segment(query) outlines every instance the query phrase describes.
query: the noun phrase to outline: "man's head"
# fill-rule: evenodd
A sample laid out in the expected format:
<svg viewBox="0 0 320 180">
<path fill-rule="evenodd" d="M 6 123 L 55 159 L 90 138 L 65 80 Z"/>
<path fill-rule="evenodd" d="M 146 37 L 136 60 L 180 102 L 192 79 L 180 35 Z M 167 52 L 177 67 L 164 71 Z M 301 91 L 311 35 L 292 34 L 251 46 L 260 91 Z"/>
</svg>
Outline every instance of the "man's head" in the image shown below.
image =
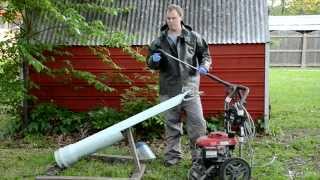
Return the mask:
<svg viewBox="0 0 320 180">
<path fill-rule="evenodd" d="M 166 22 L 170 30 L 176 31 L 181 29 L 181 22 L 183 18 L 183 11 L 181 7 L 177 5 L 173 4 L 172 4 L 170 5 L 169 5 L 166 11 Z"/>
</svg>

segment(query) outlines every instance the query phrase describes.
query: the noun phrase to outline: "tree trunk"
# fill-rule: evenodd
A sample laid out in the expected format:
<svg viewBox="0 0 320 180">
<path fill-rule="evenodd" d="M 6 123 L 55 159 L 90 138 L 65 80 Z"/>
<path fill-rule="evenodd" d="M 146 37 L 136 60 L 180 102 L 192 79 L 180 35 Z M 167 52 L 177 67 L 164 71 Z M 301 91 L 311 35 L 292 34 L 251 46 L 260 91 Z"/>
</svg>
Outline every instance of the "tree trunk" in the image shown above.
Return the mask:
<svg viewBox="0 0 320 180">
<path fill-rule="evenodd" d="M 281 14 L 284 15 L 285 15 L 285 0 L 281 0 Z"/>
<path fill-rule="evenodd" d="M 28 125 L 29 121 L 29 115 L 28 108 L 29 110 L 28 102 L 28 98 L 29 80 L 29 71 L 27 62 L 23 59 L 22 69 L 23 81 L 24 88 L 25 90 L 23 102 L 22 117 L 22 126 L 25 127 Z"/>
</svg>

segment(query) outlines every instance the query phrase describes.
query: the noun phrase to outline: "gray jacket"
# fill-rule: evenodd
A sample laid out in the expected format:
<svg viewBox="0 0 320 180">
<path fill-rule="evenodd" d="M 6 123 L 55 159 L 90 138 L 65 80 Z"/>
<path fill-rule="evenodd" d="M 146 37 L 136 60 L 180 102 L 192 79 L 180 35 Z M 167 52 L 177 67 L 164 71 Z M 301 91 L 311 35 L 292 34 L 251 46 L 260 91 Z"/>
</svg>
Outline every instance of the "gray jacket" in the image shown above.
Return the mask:
<svg viewBox="0 0 320 180">
<path fill-rule="evenodd" d="M 189 26 L 182 24 L 182 31 L 181 35 L 177 37 L 177 41 L 176 44 L 169 42 L 167 36 L 168 26 L 164 25 L 161 29 L 161 35 L 156 39 L 152 42 L 149 48 L 149 55 L 147 59 L 147 65 L 152 69 L 159 70 L 160 72 L 159 86 L 160 90 L 160 95 L 167 95 L 171 97 L 176 95 L 180 93 L 185 89 L 191 89 L 195 91 L 199 91 L 200 76 L 198 72 L 171 58 L 167 57 L 162 53 L 160 62 L 156 63 L 152 61 L 151 54 L 158 52 L 158 49 L 161 49 L 175 57 L 195 67 L 202 65 L 209 69 L 211 64 L 211 58 L 209 54 L 208 46 L 204 39 L 202 39 L 200 35 L 195 32 Z"/>
</svg>

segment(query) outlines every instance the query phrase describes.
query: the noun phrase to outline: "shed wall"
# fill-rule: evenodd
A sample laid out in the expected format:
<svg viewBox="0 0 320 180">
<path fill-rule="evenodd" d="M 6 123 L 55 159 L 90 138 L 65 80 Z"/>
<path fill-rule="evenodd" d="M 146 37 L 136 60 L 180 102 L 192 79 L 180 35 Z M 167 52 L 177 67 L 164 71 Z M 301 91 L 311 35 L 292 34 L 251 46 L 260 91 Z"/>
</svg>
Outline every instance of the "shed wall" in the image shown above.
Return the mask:
<svg viewBox="0 0 320 180">
<path fill-rule="evenodd" d="M 210 45 L 210 50 L 213 60 L 213 66 L 212 73 L 223 79 L 231 82 L 245 85 L 250 88 L 250 94 L 248 98 L 248 110 L 255 119 L 263 117 L 264 109 L 264 96 L 265 84 L 264 79 L 265 67 L 265 44 L 239 44 L 237 45 Z M 107 93 L 103 93 L 96 90 L 88 85 L 84 82 L 76 79 L 69 80 L 68 83 L 60 77 L 53 78 L 30 71 L 32 80 L 40 86 L 40 89 L 31 90 L 33 94 L 38 97 L 39 102 L 53 102 L 63 107 L 76 111 L 85 111 L 100 106 L 108 106 L 118 108 L 120 107 L 120 95 L 126 89 L 132 85 L 123 83 L 111 83 L 111 86 L 117 89 L 117 92 Z M 218 115 L 223 113 L 223 105 L 225 94 L 225 89 L 222 85 L 215 82 L 206 77 L 202 77 L 200 90 L 204 92 L 202 100 L 205 116 Z M 72 62 L 75 69 L 86 70 L 98 75 L 113 73 L 113 70 L 95 57 L 87 47 L 73 47 L 68 50 L 72 52 L 73 56 L 67 59 Z M 136 77 L 138 74 L 147 75 L 152 75 L 146 69 L 146 65 L 141 62 L 137 62 L 128 55 L 124 53 L 119 49 L 110 49 L 110 55 L 123 69 L 122 71 L 134 81 L 133 85 L 143 86 L 146 82 Z M 62 57 L 57 57 L 55 62 L 51 62 L 48 66 L 55 67 L 61 67 L 66 58 Z"/>
</svg>

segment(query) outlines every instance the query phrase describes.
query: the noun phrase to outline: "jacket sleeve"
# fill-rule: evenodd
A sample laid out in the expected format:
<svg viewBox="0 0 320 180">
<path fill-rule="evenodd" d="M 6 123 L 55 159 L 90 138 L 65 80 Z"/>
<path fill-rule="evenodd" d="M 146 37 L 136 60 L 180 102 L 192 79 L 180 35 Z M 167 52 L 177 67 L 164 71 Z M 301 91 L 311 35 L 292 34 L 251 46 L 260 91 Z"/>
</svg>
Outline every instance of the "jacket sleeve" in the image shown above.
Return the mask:
<svg viewBox="0 0 320 180">
<path fill-rule="evenodd" d="M 198 34 L 196 34 L 197 39 L 196 52 L 197 57 L 199 61 L 199 64 L 205 67 L 209 70 L 212 63 L 212 60 L 209 51 L 208 45 L 206 41 Z"/>
<path fill-rule="evenodd" d="M 150 69 L 158 70 L 160 65 L 160 62 L 153 62 L 152 59 L 151 55 L 154 53 L 159 52 L 157 51 L 160 47 L 160 41 L 161 40 L 158 39 L 154 40 L 148 48 L 149 51 L 148 54 L 146 61 L 147 65 Z"/>
</svg>

